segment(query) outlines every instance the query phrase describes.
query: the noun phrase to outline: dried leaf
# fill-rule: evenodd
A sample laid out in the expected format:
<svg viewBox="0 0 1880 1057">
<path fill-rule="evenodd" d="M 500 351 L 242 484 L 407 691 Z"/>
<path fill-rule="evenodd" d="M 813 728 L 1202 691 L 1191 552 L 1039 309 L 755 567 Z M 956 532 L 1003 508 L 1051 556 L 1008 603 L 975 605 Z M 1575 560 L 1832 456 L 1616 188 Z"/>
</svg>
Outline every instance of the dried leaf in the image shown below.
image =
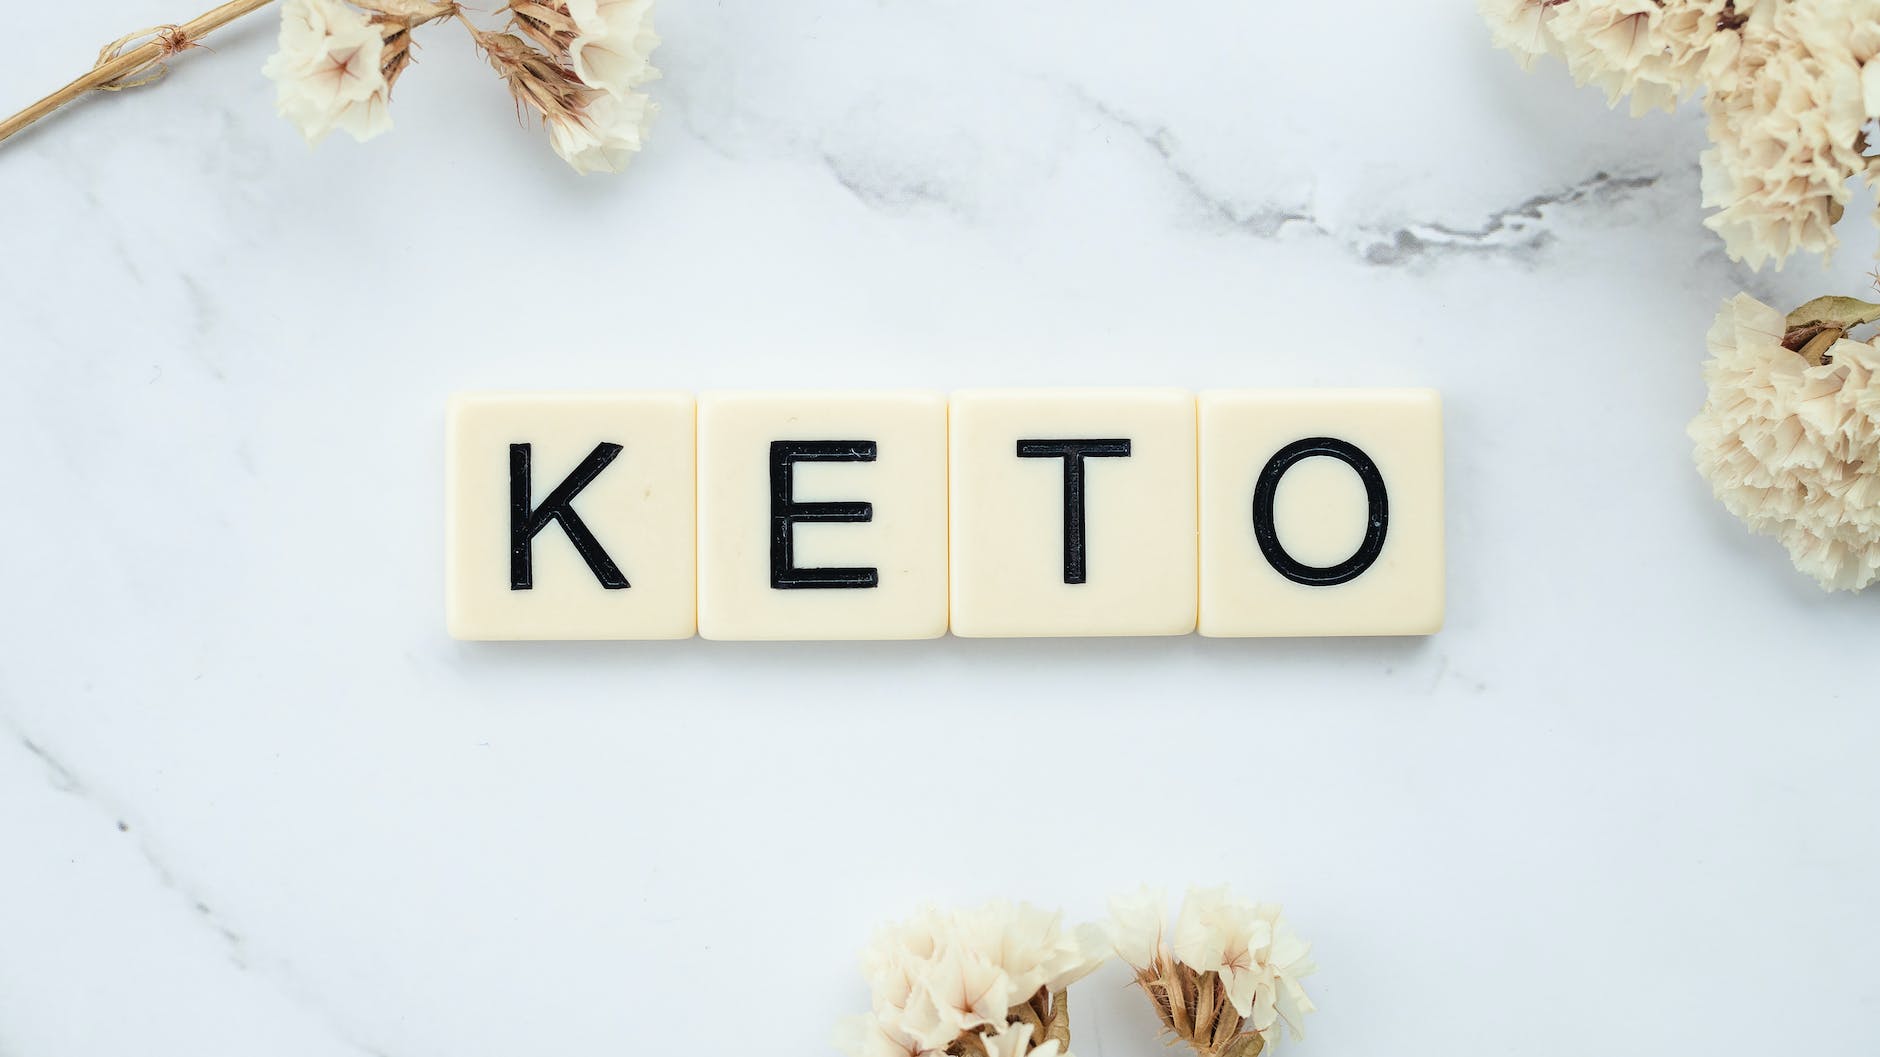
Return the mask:
<svg viewBox="0 0 1880 1057">
<path fill-rule="evenodd" d="M 1171 1031 L 1175 1030 L 1171 1012 L 1171 1005 L 1166 987 L 1158 978 L 1139 982 L 1149 996 L 1161 1020 Z"/>
<path fill-rule="evenodd" d="M 1041 1021 L 1048 1021 L 1051 1015 L 1051 993 L 1044 987 L 1040 987 L 1033 995 L 1030 1000 L 1031 1007 L 1035 1010 Z"/>
<path fill-rule="evenodd" d="M 383 44 L 381 63 L 381 76 L 386 80 L 386 90 L 389 97 L 401 75 L 412 64 L 410 23 L 406 20 L 389 16 L 379 15 L 373 17 L 372 22 L 379 27 Z"/>
<path fill-rule="evenodd" d="M 1027 1024 L 1030 1028 L 1034 1046 L 1042 1044 L 1045 1032 L 1045 1025 L 1038 1012 L 1027 1002 L 1010 1008 L 1008 1018 L 1011 1022 Z"/>
<path fill-rule="evenodd" d="M 1191 1026 L 1197 1004 L 1195 1000 L 1199 991 L 1201 974 L 1189 966 L 1178 962 L 1175 967 L 1176 972 L 1180 975 L 1185 993 L 1188 998 L 1188 1010 Z"/>
<path fill-rule="evenodd" d="M 1184 988 L 1179 966 L 1174 966 L 1164 973 L 1162 979 L 1169 997 L 1172 1026 L 1177 1034 L 1184 1038 L 1192 1037 L 1192 1023 L 1190 1012 L 1188 992 Z"/>
<path fill-rule="evenodd" d="M 1218 1053 L 1226 1047 L 1243 1025 L 1243 1018 L 1229 1005 L 1223 1004 L 1209 1048 Z"/>
<path fill-rule="evenodd" d="M 1786 321 L 1790 330 L 1816 325 L 1826 325 L 1844 329 L 1880 320 L 1880 305 L 1850 297 L 1826 296 L 1816 298 L 1802 305 L 1789 314 Z"/>
<path fill-rule="evenodd" d="M 1062 989 L 1052 994 L 1053 1013 L 1046 1031 L 1045 1041 L 1055 1040 L 1059 1042 L 1059 1053 L 1068 1053 L 1070 1042 L 1070 1024 L 1067 992 Z"/>
<path fill-rule="evenodd" d="M 517 17 L 535 22 L 554 30 L 575 33 L 577 26 L 573 17 L 564 10 L 531 0 L 516 0 L 508 5 L 512 13 Z"/>
<path fill-rule="evenodd" d="M 527 0 L 511 0 L 509 7 L 514 27 L 533 40 L 550 54 L 565 59 L 577 34 L 577 25 L 564 4 L 554 5 Z"/>
<path fill-rule="evenodd" d="M 1246 1032 L 1234 1037 L 1221 1053 L 1220 1057 L 1258 1057 L 1264 1048 L 1264 1039 L 1256 1032 Z"/>
<path fill-rule="evenodd" d="M 1217 1009 L 1217 998 L 1218 976 L 1215 972 L 1208 972 L 1201 975 L 1196 1004 L 1196 1014 L 1193 1034 L 1197 1039 L 1204 1040 L 1211 1037 Z"/>
</svg>

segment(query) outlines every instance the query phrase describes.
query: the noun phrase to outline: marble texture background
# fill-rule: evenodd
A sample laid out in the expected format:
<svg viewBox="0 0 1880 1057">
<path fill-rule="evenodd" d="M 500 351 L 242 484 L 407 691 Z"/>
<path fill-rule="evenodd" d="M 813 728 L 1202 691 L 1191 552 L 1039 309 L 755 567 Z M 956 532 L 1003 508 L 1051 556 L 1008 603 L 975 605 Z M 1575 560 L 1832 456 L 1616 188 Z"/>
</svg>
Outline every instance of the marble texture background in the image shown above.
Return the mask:
<svg viewBox="0 0 1880 1057">
<path fill-rule="evenodd" d="M 659 123 L 649 150 L 624 179 L 573 178 L 449 26 L 426 33 L 384 139 L 304 147 L 260 79 L 273 16 L 228 30 L 157 89 L 88 101 L 0 149 L 0 555 L 0 1055 L 830 1054 L 830 1022 L 866 1002 L 851 956 L 874 924 L 923 902 L 1027 896 L 1087 917 L 1137 882 L 1221 882 L 1283 902 L 1324 966 L 1310 988 L 1322 1008 L 1295 1054 L 1459 1054 L 1872 1053 L 1880 1041 L 1872 895 L 1880 878 L 1876 598 L 1823 595 L 1710 500 L 1681 431 L 1701 401 L 1702 336 L 1721 300 L 1743 287 L 1779 302 L 1863 289 L 1874 238 L 1860 229 L 1834 264 L 1749 275 L 1699 223 L 1700 113 L 1626 120 L 1552 64 L 1525 76 L 1460 3 L 663 1 Z M 1448 401 L 1450 626 L 1429 641 L 956 641 L 881 645 L 581 644 L 509 647 L 452 643 L 441 621 L 441 421 L 446 394 L 465 388 L 1437 385 Z M 194 12 L 151 0 L 101 0 L 48 13 L 0 74 L 9 107 L 62 83 L 118 32 Z M 1112 966 L 1074 995 L 1079 1057 L 1157 1055 L 1151 1015 Z"/>
</svg>

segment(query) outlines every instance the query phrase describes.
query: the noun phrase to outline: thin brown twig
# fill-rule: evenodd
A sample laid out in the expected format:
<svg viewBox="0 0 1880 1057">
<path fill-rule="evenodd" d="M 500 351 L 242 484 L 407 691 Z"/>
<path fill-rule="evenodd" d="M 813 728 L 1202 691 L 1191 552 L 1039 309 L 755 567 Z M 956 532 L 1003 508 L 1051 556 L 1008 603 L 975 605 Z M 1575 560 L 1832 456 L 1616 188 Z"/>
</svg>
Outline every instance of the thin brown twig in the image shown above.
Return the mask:
<svg viewBox="0 0 1880 1057">
<path fill-rule="evenodd" d="M 108 45 L 101 51 L 99 61 L 93 68 L 60 89 L 0 122 L 0 143 L 80 96 L 96 90 L 114 90 L 148 83 L 160 74 L 150 72 L 171 55 L 199 45 L 201 38 L 232 21 L 270 4 L 274 0 L 230 0 L 180 25 L 165 25 L 131 34 Z M 132 41 L 148 36 L 148 40 L 136 47 L 124 50 Z"/>
<path fill-rule="evenodd" d="M 450 17 L 454 17 L 464 25 L 478 46 L 482 46 L 482 41 L 486 32 L 478 26 L 466 16 L 459 6 L 450 12 Z"/>
</svg>

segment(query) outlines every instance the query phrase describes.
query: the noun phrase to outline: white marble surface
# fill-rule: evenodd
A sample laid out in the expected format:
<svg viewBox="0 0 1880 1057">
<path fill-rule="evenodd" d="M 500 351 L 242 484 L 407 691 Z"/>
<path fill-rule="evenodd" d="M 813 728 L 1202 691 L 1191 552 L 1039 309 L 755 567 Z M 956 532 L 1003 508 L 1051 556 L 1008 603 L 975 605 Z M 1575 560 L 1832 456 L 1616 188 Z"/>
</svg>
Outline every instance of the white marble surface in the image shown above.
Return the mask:
<svg viewBox="0 0 1880 1057">
<path fill-rule="evenodd" d="M 383 140 L 307 150 L 274 114 L 261 77 L 272 16 L 224 34 L 155 90 L 90 101 L 0 149 L 0 481 L 5 582 L 0 671 L 0 1055 L 829 1054 L 829 1022 L 865 1001 L 851 956 L 873 924 L 923 901 L 1024 895 L 1086 915 L 1137 881 L 1220 881 L 1284 902 L 1321 961 L 1308 1054 L 1871 1053 L 1880 1042 L 1872 896 L 1880 877 L 1876 598 L 1823 595 L 1709 500 L 1680 431 L 1701 400 L 1701 337 L 1720 300 L 1745 285 L 1777 300 L 1859 289 L 1873 241 L 1864 235 L 1830 268 L 1746 276 L 1699 224 L 1699 113 L 1629 122 L 1552 66 L 1528 77 L 1490 48 L 1467 3 L 664 1 L 660 123 L 649 151 L 625 179 L 577 179 L 527 130 L 452 27 L 429 33 Z M 1434 384 L 1447 394 L 1451 621 L 1429 641 L 946 641 L 885 645 L 462 645 L 445 638 L 441 614 L 441 408 L 457 388 L 1034 385 Z M 180 12 L 172 0 L 60 6 L 0 73 L 7 104 L 63 82 L 104 39 Z M 1150 1057 L 1152 1017 L 1112 967 L 1075 998 L 1080 1057 Z"/>
</svg>

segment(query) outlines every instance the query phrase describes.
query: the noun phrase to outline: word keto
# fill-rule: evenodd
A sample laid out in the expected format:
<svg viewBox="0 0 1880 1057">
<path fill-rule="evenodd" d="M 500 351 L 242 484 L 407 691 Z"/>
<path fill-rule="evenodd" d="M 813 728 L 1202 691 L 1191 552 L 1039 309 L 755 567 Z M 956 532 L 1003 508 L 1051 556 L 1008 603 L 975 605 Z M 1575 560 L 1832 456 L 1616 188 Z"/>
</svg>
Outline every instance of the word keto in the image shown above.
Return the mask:
<svg viewBox="0 0 1880 1057">
<path fill-rule="evenodd" d="M 772 394 L 472 394 L 453 399 L 448 426 L 447 612 L 451 634 L 464 639 L 889 639 L 938 637 L 1171 635 L 1254 636 L 1433 634 L 1442 624 L 1444 601 L 1441 401 L 1429 390 L 1255 390 L 1190 393 L 1154 389 Z"/>
</svg>

